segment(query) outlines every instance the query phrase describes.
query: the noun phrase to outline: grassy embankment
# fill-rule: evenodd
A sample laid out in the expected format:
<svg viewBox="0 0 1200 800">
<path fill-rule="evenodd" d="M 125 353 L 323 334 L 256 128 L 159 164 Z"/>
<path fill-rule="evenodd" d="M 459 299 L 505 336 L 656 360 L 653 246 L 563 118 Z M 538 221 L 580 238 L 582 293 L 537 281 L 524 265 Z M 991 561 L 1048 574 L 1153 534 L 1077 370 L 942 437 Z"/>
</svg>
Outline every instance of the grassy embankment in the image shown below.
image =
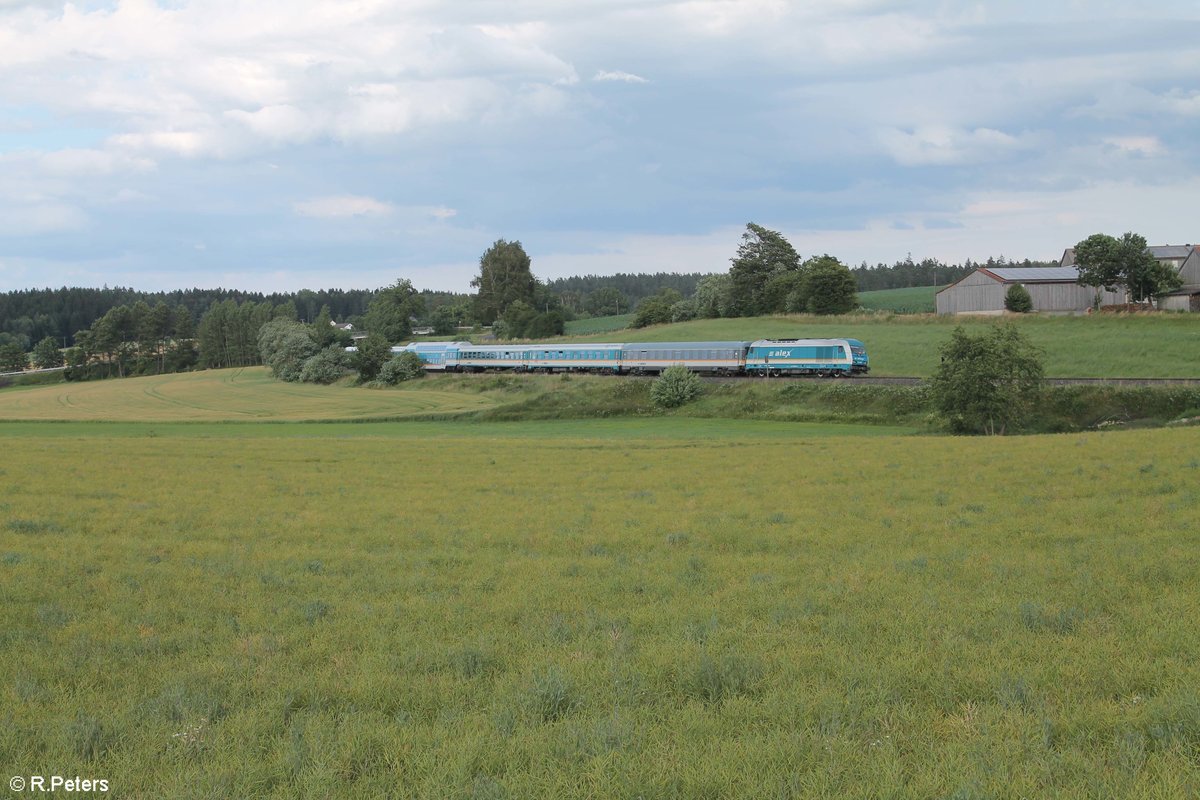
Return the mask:
<svg viewBox="0 0 1200 800">
<path fill-rule="evenodd" d="M 558 421 L 557 432 L 573 422 L 586 427 L 589 421 L 626 418 L 645 420 L 645 429 L 688 430 L 689 420 L 710 420 L 717 424 L 751 420 L 824 426 L 875 425 L 890 433 L 938 430 L 927 387 L 870 386 L 854 381 L 745 380 L 706 384 L 702 398 L 674 412 L 661 412 L 650 403 L 650 379 L 579 375 L 435 375 L 391 390 L 372 390 L 348 385 L 320 386 L 274 382 L 262 367 L 51 386 L 0 392 L 0 421 L 90 421 L 167 424 L 230 421 L 251 422 L 429 420 L 525 423 Z M 1144 388 L 1089 386 L 1050 388 L 1025 430 L 1051 432 L 1086 429 L 1105 422 L 1149 426 L 1200 416 L 1200 387 Z"/>
<path fill-rule="evenodd" d="M 796 438 L 780 425 L 766 437 L 625 436 L 621 420 L 605 435 L 524 436 L 515 425 L 7 425 L 0 487 L 0 762 L 9 773 L 105 777 L 116 797 L 1060 797 L 1186 798 L 1200 793 L 1200 592 L 1199 430 L 1158 431 L 989 440 L 941 438 Z"/>
</svg>

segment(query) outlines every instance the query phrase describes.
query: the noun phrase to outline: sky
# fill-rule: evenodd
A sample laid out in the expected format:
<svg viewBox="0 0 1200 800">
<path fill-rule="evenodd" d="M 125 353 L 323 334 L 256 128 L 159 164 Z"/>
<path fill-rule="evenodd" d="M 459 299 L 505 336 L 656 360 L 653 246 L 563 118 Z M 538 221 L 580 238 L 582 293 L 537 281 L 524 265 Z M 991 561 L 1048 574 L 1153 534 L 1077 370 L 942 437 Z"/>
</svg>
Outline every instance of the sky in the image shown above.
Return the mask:
<svg viewBox="0 0 1200 800">
<path fill-rule="evenodd" d="M 540 278 L 621 272 L 724 272 L 749 221 L 783 232 L 804 258 L 828 252 L 850 265 L 932 257 L 950 263 L 996 256 L 1049 260 L 1091 233 L 1141 232 L 1152 245 L 1200 241 L 1200 4 L 1194 0 L 1142 2 L 916 2 L 877 0 L 336 0 L 144 0 L 56 2 L 0 0 L 0 290 L 69 285 L 163 290 L 196 286 L 279 292 L 307 288 L 377 288 L 407 277 L 419 288 L 467 291 L 481 255 L 496 239 L 521 240 Z"/>
</svg>

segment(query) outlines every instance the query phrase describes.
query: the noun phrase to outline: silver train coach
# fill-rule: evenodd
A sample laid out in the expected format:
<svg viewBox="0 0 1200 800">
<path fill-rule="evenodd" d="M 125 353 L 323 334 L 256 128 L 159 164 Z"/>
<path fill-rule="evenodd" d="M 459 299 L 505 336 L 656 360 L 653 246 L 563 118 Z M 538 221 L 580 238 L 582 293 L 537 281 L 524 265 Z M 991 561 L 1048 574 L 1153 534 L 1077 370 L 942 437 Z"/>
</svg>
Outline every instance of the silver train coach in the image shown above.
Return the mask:
<svg viewBox="0 0 1200 800">
<path fill-rule="evenodd" d="M 613 343 L 593 343 L 575 344 L 549 343 L 481 345 L 468 342 L 425 342 L 393 347 L 393 353 L 414 352 L 431 372 L 473 372 L 496 371 L 531 372 L 585 372 L 611 374 L 658 374 L 670 366 L 681 365 L 695 372 L 719 375 L 756 375 L 760 376 L 821 375 L 833 377 L 866 374 L 870 368 L 865 346 L 857 339 L 763 339 L 750 342 L 738 341 Z"/>
</svg>

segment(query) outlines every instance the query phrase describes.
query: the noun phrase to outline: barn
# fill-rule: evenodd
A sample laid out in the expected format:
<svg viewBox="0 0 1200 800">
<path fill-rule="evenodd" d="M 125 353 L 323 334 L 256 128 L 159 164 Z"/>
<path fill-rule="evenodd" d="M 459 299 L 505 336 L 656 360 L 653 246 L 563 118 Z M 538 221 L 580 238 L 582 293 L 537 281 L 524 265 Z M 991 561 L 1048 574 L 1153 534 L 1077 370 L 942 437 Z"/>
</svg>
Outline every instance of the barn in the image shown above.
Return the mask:
<svg viewBox="0 0 1200 800">
<path fill-rule="evenodd" d="M 1078 270 L 1071 266 L 1053 267 L 982 267 L 936 293 L 936 310 L 938 314 L 1000 314 L 1004 312 L 1004 298 L 1011 285 L 1020 284 L 1030 293 L 1034 311 L 1054 314 L 1084 313 L 1095 305 L 1098 297 L 1101 305 L 1126 302 L 1124 292 L 1109 292 L 1078 284 Z"/>
<path fill-rule="evenodd" d="M 1164 310 L 1200 312 L 1200 246 L 1187 244 L 1183 245 L 1148 246 L 1147 251 L 1161 263 L 1169 265 L 1179 274 L 1182 284 L 1180 288 L 1158 299 L 1157 307 Z M 1073 266 L 1075 262 L 1074 248 L 1067 248 L 1060 261 L 1060 266 Z"/>
<path fill-rule="evenodd" d="M 1179 289 L 1159 298 L 1158 307 L 1162 310 L 1200 312 L 1200 246 L 1188 245 L 1179 246 L 1154 247 L 1148 248 L 1162 261 L 1167 261 L 1177 268 L 1182 284 Z"/>
</svg>

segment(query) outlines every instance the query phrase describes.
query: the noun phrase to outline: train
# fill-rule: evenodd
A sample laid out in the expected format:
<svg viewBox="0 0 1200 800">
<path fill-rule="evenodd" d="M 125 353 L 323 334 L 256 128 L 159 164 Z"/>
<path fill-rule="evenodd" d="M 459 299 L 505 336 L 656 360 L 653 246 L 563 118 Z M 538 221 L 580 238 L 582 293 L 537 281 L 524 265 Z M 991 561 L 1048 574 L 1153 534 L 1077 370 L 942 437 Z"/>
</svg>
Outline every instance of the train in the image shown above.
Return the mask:
<svg viewBox="0 0 1200 800">
<path fill-rule="evenodd" d="M 575 344 L 549 343 L 483 345 L 466 342 L 421 342 L 391 348 L 394 354 L 413 352 L 420 358 L 429 372 L 582 372 L 612 374 L 658 374 L 670 366 L 681 365 L 694 372 L 717 375 L 775 377 L 810 375 L 833 377 L 864 375 L 870 371 L 869 360 L 864 343 L 855 339 L 761 339 L 754 341 L 592 343 Z"/>
</svg>

